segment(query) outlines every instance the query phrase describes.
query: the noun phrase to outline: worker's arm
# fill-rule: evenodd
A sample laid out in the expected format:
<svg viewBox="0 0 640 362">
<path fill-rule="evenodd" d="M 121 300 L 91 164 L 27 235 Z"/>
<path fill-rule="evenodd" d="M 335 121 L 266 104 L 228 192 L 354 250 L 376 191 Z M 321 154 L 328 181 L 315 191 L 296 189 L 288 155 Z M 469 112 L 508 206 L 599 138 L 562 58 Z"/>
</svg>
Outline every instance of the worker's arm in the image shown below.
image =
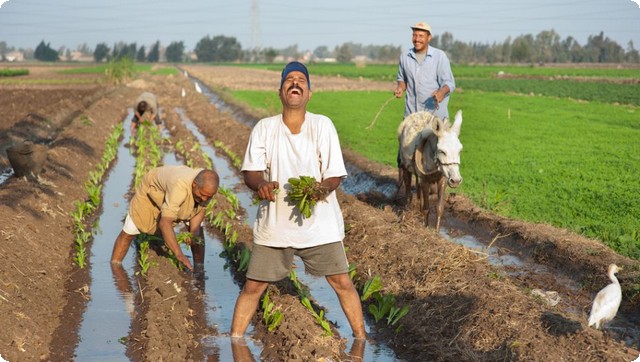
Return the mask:
<svg viewBox="0 0 640 362">
<path fill-rule="evenodd" d="M 338 188 L 341 183 L 342 179 L 341 177 L 333 177 L 322 180 L 324 181 L 319 182 L 316 188 L 316 192 L 314 193 L 313 198 L 319 201 L 324 200 L 330 193 Z"/>
<path fill-rule="evenodd" d="M 264 179 L 262 171 L 243 171 L 243 175 L 245 183 L 249 188 L 255 191 L 260 199 L 263 200 L 276 201 L 274 190 L 279 188 L 279 184 L 277 181 L 273 181 L 269 182 Z"/>
<path fill-rule="evenodd" d="M 200 233 L 201 225 L 204 219 L 205 215 L 205 210 L 204 208 L 189 220 L 189 230 L 192 237 L 199 237 Z"/>
<path fill-rule="evenodd" d="M 158 226 L 160 230 L 165 243 L 167 246 L 173 253 L 177 260 L 186 266 L 189 270 L 193 270 L 193 267 L 190 261 L 184 254 L 181 249 L 179 245 L 173 228 L 174 219 L 166 217 L 161 217 Z"/>
</svg>

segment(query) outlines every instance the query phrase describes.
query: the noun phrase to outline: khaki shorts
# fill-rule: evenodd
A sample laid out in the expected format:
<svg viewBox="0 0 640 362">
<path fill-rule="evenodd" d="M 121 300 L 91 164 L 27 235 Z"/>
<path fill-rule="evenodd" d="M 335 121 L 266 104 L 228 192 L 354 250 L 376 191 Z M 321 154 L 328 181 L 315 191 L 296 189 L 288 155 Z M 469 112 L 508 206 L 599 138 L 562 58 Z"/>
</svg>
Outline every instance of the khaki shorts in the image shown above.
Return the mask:
<svg viewBox="0 0 640 362">
<path fill-rule="evenodd" d="M 286 248 L 277 248 L 254 244 L 252 250 L 251 257 L 246 276 L 247 278 L 260 281 L 275 282 L 285 278 L 290 272 L 294 255 L 299 256 L 304 263 L 306 272 L 316 276 L 323 276 L 341 274 L 348 272 L 348 264 L 342 241 L 330 243 L 304 249 Z"/>
<path fill-rule="evenodd" d="M 129 235 L 138 235 L 141 233 L 140 232 L 136 226 L 128 213 L 127 214 L 122 230 Z"/>
</svg>

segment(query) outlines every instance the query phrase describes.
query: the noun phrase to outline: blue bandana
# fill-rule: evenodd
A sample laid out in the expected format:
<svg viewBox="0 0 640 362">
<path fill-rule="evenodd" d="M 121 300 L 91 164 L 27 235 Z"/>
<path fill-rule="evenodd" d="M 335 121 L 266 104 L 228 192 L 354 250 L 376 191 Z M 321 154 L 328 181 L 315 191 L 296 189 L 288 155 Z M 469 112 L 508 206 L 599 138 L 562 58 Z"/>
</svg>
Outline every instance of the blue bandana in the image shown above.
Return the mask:
<svg viewBox="0 0 640 362">
<path fill-rule="evenodd" d="M 297 71 L 302 72 L 305 76 L 307 80 L 309 90 L 310 89 L 311 89 L 310 83 L 310 79 L 308 71 L 305 65 L 301 63 L 296 61 L 292 61 L 285 66 L 282 72 L 281 83 L 280 87 L 281 89 L 285 79 L 289 73 L 293 71 Z"/>
</svg>

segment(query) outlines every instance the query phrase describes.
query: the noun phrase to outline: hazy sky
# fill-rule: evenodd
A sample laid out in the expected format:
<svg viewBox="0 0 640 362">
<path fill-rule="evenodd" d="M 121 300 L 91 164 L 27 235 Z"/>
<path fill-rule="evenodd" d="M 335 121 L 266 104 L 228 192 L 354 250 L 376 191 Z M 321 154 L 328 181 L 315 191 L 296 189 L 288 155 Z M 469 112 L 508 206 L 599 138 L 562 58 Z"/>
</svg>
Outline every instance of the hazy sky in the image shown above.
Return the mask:
<svg viewBox="0 0 640 362">
<path fill-rule="evenodd" d="M 97 43 L 104 42 L 110 46 L 119 41 L 148 46 L 158 40 L 165 46 L 174 41 L 184 41 L 187 50 L 192 50 L 202 37 L 219 35 L 234 36 L 245 49 L 255 46 L 281 48 L 296 44 L 299 50 L 312 50 L 323 44 L 331 49 L 345 42 L 380 45 L 389 44 L 407 49 L 411 46 L 410 24 L 426 20 L 432 27 L 435 36 L 449 30 L 457 41 L 486 43 L 501 42 L 508 37 L 514 38 L 523 34 L 537 35 L 540 31 L 553 29 L 564 39 L 571 35 L 583 46 L 590 35 L 598 35 L 600 31 L 626 49 L 629 41 L 633 41 L 635 48 L 640 50 L 640 0 L 540 0 L 534 1 L 512 0 L 447 0 L 441 1 L 417 0 L 303 0 L 297 1 L 275 0 L 50 0 L 0 0 L 0 41 L 6 41 L 9 46 L 35 48 L 42 39 L 55 49 L 65 46 L 72 49 L 85 42 L 93 49 Z"/>
</svg>

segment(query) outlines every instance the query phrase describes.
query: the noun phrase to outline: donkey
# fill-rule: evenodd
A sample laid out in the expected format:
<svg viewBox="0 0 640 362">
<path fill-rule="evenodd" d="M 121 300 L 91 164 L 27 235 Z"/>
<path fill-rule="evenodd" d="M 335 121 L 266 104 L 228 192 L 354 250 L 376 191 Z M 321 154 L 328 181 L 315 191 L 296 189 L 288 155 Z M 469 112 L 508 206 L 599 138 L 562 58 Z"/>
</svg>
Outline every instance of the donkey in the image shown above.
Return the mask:
<svg viewBox="0 0 640 362">
<path fill-rule="evenodd" d="M 456 113 L 453 125 L 451 125 L 448 119 L 442 120 L 428 112 L 424 111 L 414 113 L 406 117 L 398 128 L 398 138 L 400 146 L 400 182 L 404 185 L 407 195 L 408 205 L 411 205 L 412 192 L 411 188 L 412 176 L 416 175 L 416 185 L 418 200 L 422 199 L 421 210 L 424 215 L 425 226 L 429 226 L 429 193 L 437 193 L 436 218 L 435 230 L 439 231 L 444 206 L 446 185 L 455 189 L 461 184 L 462 178 L 459 169 L 462 146 L 459 137 L 462 121 L 462 111 L 460 110 Z"/>
</svg>

